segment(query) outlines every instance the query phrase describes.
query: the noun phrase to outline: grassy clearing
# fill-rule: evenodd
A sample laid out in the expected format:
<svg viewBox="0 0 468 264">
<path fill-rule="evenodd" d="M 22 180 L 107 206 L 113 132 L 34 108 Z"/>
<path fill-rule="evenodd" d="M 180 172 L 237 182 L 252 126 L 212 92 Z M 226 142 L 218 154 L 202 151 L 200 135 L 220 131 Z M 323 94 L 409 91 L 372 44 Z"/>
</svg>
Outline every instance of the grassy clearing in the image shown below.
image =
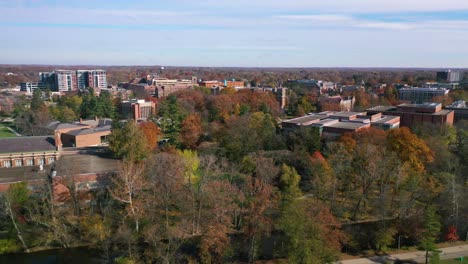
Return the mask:
<svg viewBox="0 0 468 264">
<path fill-rule="evenodd" d="M 14 137 L 17 136 L 6 127 L 4 125 L 0 124 L 0 138 L 10 137 Z"/>
<path fill-rule="evenodd" d="M 460 261 L 460 260 L 458 257 L 457 259 L 443 260 L 440 261 L 440 264 L 468 264 L 468 256 L 465 256 L 464 259 L 464 261 Z"/>
</svg>

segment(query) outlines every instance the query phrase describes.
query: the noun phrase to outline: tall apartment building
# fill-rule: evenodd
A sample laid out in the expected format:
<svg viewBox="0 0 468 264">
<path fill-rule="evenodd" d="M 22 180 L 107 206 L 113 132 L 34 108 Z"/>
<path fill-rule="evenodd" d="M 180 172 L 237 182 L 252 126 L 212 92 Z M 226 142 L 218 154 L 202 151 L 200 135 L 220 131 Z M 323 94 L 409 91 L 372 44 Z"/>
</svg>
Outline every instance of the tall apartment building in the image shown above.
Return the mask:
<svg viewBox="0 0 468 264">
<path fill-rule="evenodd" d="M 412 87 L 410 88 L 401 88 L 399 91 L 399 99 L 402 101 L 409 101 L 413 104 L 419 104 L 432 102 L 433 98 L 437 96 L 448 96 L 449 90 L 442 88 L 424 88 Z"/>
<path fill-rule="evenodd" d="M 436 76 L 437 82 L 447 82 L 451 83 L 460 82 L 463 78 L 462 73 L 458 71 L 446 70 L 448 71 L 445 71 L 437 72 L 437 78 Z"/>
<path fill-rule="evenodd" d="M 91 70 L 93 71 L 88 71 L 88 87 L 101 88 L 107 88 L 107 82 L 106 71 L 104 70 Z"/>
<path fill-rule="evenodd" d="M 51 72 L 39 72 L 39 82 L 38 87 L 41 89 L 49 89 L 52 91 L 57 91 L 61 92 L 70 91 L 81 89 L 89 87 L 98 88 L 107 88 L 106 71 L 102 70 L 58 70 Z"/>
<path fill-rule="evenodd" d="M 76 71 L 64 70 L 58 70 L 56 71 L 55 72 L 55 77 L 56 91 L 63 92 L 77 90 L 77 84 Z"/>
<path fill-rule="evenodd" d="M 20 91 L 26 92 L 29 93 L 34 93 L 32 92 L 36 89 L 38 89 L 38 82 L 22 82 L 20 85 Z"/>
</svg>

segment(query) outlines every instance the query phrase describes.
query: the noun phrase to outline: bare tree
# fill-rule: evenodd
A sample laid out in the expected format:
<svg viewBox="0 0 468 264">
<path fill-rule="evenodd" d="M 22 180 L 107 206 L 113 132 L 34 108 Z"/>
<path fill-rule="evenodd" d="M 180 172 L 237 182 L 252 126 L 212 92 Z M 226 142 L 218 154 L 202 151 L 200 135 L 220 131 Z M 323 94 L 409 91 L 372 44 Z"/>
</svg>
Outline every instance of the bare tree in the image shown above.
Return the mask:
<svg viewBox="0 0 468 264">
<path fill-rule="evenodd" d="M 143 190 L 146 185 L 144 174 L 145 167 L 143 163 L 139 162 L 135 162 L 131 159 L 124 159 L 120 164 L 119 171 L 116 176 L 112 178 L 112 183 L 109 191 L 112 197 L 120 202 L 125 203 L 128 207 L 129 213 L 135 222 L 135 228 L 136 232 L 139 232 L 139 222 L 141 211 L 140 205 L 137 200 L 139 195 Z"/>
</svg>

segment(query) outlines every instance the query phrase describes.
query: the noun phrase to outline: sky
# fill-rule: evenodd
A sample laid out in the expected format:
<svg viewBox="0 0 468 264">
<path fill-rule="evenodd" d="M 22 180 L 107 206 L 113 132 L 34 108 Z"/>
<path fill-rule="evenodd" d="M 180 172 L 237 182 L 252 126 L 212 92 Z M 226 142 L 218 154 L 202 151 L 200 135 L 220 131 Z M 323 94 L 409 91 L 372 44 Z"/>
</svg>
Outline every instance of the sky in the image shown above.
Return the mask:
<svg viewBox="0 0 468 264">
<path fill-rule="evenodd" d="M 162 0 L 0 0 L 0 64 L 109 65 L 221 66 L 240 67 L 409 67 L 468 68 L 468 0 Z"/>
</svg>

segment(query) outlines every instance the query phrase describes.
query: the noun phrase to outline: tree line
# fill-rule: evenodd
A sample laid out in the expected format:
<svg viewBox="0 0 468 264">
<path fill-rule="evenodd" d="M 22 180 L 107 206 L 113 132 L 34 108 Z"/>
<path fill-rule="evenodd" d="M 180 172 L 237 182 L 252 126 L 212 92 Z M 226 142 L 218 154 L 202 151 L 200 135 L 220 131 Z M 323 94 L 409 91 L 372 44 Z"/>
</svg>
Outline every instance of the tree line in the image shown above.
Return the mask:
<svg viewBox="0 0 468 264">
<path fill-rule="evenodd" d="M 9 235 L 1 241 L 11 251 L 46 245 L 68 247 L 85 244 L 100 251 L 107 260 L 117 255 L 123 263 L 225 263 L 243 261 L 252 263 L 260 259 L 282 259 L 292 263 L 326 263 L 338 260 L 340 251 L 357 252 L 369 249 L 384 251 L 395 246 L 398 236 L 404 246 L 418 245 L 429 252 L 434 252 L 436 241 L 456 240 L 466 232 L 468 211 L 464 202 L 467 194 L 467 124 L 462 122 L 455 127 L 439 128 L 403 128 L 387 131 L 372 129 L 353 134 L 346 134 L 334 141 L 323 141 L 318 130 L 307 127 L 288 134 L 281 130 L 278 124 L 281 113 L 274 94 L 250 91 L 229 92 L 214 97 L 200 88 L 179 92 L 157 101 L 158 112 L 144 123 L 114 122 L 109 148 L 120 161 L 119 172 L 107 179 L 100 179 L 103 188 L 84 193 L 73 180 L 73 166 L 58 162 L 58 166 L 69 168 L 60 180 L 64 190 L 61 197 L 51 195 L 54 185 L 46 181 L 40 194 L 28 191 L 24 184 L 14 185 L 4 197 L 3 227 Z M 359 223 L 375 223 L 372 227 L 358 233 Z"/>
</svg>

